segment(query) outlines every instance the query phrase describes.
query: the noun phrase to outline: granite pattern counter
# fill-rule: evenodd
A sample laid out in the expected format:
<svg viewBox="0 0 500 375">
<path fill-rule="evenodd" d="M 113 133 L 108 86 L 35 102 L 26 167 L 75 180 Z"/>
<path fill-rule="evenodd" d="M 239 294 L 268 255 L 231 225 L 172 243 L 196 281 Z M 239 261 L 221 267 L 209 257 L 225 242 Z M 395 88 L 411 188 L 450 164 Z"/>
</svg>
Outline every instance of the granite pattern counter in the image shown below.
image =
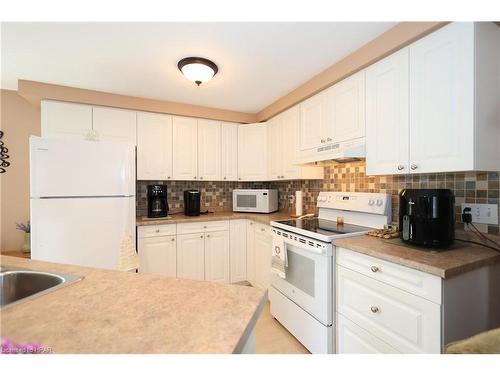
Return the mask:
<svg viewBox="0 0 500 375">
<path fill-rule="evenodd" d="M 198 216 L 187 216 L 181 213 L 176 214 L 172 214 L 170 218 L 152 219 L 140 217 L 136 219 L 136 226 L 151 225 L 172 224 L 190 222 L 217 221 L 218 220 L 228 220 L 247 219 L 264 224 L 268 224 L 272 221 L 290 219 L 292 215 L 290 212 L 276 212 L 268 214 L 256 213 L 245 213 L 239 212 L 226 211 L 222 212 L 218 212 L 205 214 Z"/>
<path fill-rule="evenodd" d="M 338 239 L 333 241 L 334 245 L 375 257 L 444 278 L 449 278 L 482 267 L 495 264 L 500 262 L 500 253 L 495 251 L 481 246 L 454 241 L 458 244 L 457 248 L 442 252 L 432 252 L 405 245 L 397 240 L 386 240 L 366 235 Z"/>
<path fill-rule="evenodd" d="M 74 266 L 1 256 L 1 265 L 85 276 L 83 280 L 46 294 L 0 309 L 1 335 L 19 343 L 36 343 L 50 348 L 53 353 L 228 353 L 239 352 L 249 337 L 267 300 L 266 292 L 257 288 L 234 285 L 224 285 L 215 283 Z"/>
</svg>

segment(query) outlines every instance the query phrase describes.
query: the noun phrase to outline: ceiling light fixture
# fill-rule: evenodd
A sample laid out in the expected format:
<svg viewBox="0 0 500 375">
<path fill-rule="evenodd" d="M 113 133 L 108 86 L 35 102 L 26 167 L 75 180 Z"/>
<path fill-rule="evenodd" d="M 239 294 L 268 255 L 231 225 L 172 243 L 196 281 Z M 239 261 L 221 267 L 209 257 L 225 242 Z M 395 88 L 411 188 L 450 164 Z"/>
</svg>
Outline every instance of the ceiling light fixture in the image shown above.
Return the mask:
<svg viewBox="0 0 500 375">
<path fill-rule="evenodd" d="M 177 65 L 179 69 L 186 78 L 194 83 L 199 86 L 204 83 L 210 80 L 218 72 L 218 68 L 216 64 L 209 60 L 204 58 L 198 57 L 187 57 L 180 60 Z"/>
</svg>

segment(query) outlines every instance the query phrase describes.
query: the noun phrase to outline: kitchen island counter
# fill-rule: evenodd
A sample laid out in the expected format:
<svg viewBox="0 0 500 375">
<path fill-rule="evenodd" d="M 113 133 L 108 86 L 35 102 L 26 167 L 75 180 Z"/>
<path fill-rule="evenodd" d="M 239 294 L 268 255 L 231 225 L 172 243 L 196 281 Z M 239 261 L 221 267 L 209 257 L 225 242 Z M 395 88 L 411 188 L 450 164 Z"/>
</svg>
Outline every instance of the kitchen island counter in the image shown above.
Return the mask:
<svg viewBox="0 0 500 375">
<path fill-rule="evenodd" d="M 267 300 L 267 291 L 251 287 L 172 278 L 43 262 L 1 255 L 1 266 L 22 268 L 83 276 L 82 280 L 45 294 L 0 309 L 1 334 L 3 339 L 8 339 L 19 344 L 36 343 L 52 353 L 236 353 L 251 350 L 255 324 Z"/>
</svg>

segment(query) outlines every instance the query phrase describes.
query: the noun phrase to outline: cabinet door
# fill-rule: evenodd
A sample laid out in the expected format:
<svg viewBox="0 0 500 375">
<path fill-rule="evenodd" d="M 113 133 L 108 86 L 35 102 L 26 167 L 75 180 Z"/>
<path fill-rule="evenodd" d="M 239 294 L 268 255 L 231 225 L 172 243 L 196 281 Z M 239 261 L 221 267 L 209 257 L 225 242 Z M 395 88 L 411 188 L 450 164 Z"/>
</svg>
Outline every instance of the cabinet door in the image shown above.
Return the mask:
<svg viewBox="0 0 500 375">
<path fill-rule="evenodd" d="M 285 141 L 282 137 L 282 120 L 281 116 L 278 116 L 267 122 L 268 130 L 268 141 L 269 173 L 269 180 L 278 180 L 283 178 L 283 149 L 285 146 Z"/>
<path fill-rule="evenodd" d="M 300 104 L 300 129 L 299 150 L 302 151 L 313 149 L 320 146 L 326 142 L 324 135 L 326 127 L 327 99 L 327 92 L 323 91 L 308 99 Z"/>
<path fill-rule="evenodd" d="M 41 103 L 41 135 L 45 138 L 54 138 L 75 139 L 80 140 L 84 139 L 88 132 L 92 130 L 92 106 L 79 104 L 42 100 Z"/>
<path fill-rule="evenodd" d="M 295 106 L 288 110 L 282 114 L 281 128 L 282 160 L 282 174 L 284 179 L 290 179 L 301 178 L 301 167 L 294 165 L 297 158 L 296 152 L 298 143 L 298 136 L 300 117 L 299 106 Z"/>
<path fill-rule="evenodd" d="M 221 125 L 220 121 L 204 120 L 199 119 L 198 122 L 198 176 L 200 180 L 216 181 L 221 179 Z"/>
<path fill-rule="evenodd" d="M 336 352 L 339 354 L 397 354 L 398 352 L 393 348 L 354 323 L 340 314 L 336 314 L 337 320 L 337 333 L 336 335 L 337 339 Z"/>
<path fill-rule="evenodd" d="M 231 220 L 230 223 L 230 281 L 233 283 L 247 280 L 247 229 L 246 231 L 247 224 L 246 220 Z"/>
<path fill-rule="evenodd" d="M 473 170 L 474 137 L 474 23 L 458 23 L 450 24 L 416 42 L 409 47 L 410 61 L 410 167 L 412 172 L 420 173 Z"/>
<path fill-rule="evenodd" d="M 236 181 L 238 178 L 238 124 L 234 123 L 224 123 L 223 121 L 221 130 L 222 134 L 222 155 L 221 172 L 222 180 L 232 181 Z"/>
<path fill-rule="evenodd" d="M 267 127 L 267 123 L 258 123 L 256 124 L 247 124 L 239 125 L 238 130 L 238 180 L 257 181 L 262 181 L 268 179 L 268 170 Z"/>
<path fill-rule="evenodd" d="M 140 265 L 139 268 L 139 273 L 162 275 L 173 277 L 177 277 L 176 240 L 176 236 L 164 236 L 162 237 L 158 237 L 140 238 L 138 242 L 138 252 Z"/>
<path fill-rule="evenodd" d="M 136 112 L 134 111 L 104 107 L 93 107 L 93 128 L 96 133 L 99 140 L 124 142 L 136 144 Z"/>
<path fill-rule="evenodd" d="M 177 277 L 190 279 L 201 280 L 205 280 L 205 271 L 204 267 L 205 263 L 204 254 L 204 234 L 198 233 L 194 234 L 189 234 L 177 235 Z"/>
<path fill-rule="evenodd" d="M 409 81 L 408 73 L 409 65 L 408 48 L 405 48 L 369 67 L 366 71 L 366 167 L 368 175 L 407 174 L 409 169 L 409 130 L 408 119 L 409 113 L 408 109 Z"/>
<path fill-rule="evenodd" d="M 255 223 L 252 221 L 246 221 L 246 238 L 247 260 L 247 280 L 250 284 L 255 285 L 255 266 L 256 268 L 255 261 Z"/>
<path fill-rule="evenodd" d="M 326 91 L 328 98 L 328 107 L 326 135 L 326 141 L 336 143 L 359 138 L 365 136 L 365 72 L 363 71 L 343 80 L 336 84 Z"/>
<path fill-rule="evenodd" d="M 226 283 L 230 283 L 230 260 L 229 237 L 229 231 L 222 231 L 220 232 L 209 232 L 205 234 L 205 280 L 210 281 Z"/>
<path fill-rule="evenodd" d="M 269 226 L 258 224 L 255 229 L 255 285 L 264 289 L 268 289 L 270 285 L 271 259 L 272 238 Z"/>
<path fill-rule="evenodd" d="M 172 177 L 172 117 L 169 115 L 141 112 L 137 112 L 137 176 L 138 180 L 170 180 Z"/>
<path fill-rule="evenodd" d="M 197 119 L 177 116 L 173 116 L 173 178 L 176 180 L 196 180 L 198 176 L 198 168 L 197 164 L 198 160 L 197 152 L 198 148 L 197 123 Z"/>
</svg>

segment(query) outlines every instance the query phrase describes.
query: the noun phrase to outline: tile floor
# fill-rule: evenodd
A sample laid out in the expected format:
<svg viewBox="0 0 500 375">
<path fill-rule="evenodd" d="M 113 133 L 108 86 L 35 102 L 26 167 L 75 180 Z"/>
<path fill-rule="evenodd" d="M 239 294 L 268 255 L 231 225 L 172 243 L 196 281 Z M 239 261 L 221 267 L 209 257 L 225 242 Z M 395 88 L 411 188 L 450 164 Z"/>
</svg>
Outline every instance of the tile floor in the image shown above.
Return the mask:
<svg viewBox="0 0 500 375">
<path fill-rule="evenodd" d="M 275 319 L 274 319 L 270 313 L 269 301 L 264 308 L 256 326 L 256 354 L 309 354 L 309 351 Z"/>
</svg>

